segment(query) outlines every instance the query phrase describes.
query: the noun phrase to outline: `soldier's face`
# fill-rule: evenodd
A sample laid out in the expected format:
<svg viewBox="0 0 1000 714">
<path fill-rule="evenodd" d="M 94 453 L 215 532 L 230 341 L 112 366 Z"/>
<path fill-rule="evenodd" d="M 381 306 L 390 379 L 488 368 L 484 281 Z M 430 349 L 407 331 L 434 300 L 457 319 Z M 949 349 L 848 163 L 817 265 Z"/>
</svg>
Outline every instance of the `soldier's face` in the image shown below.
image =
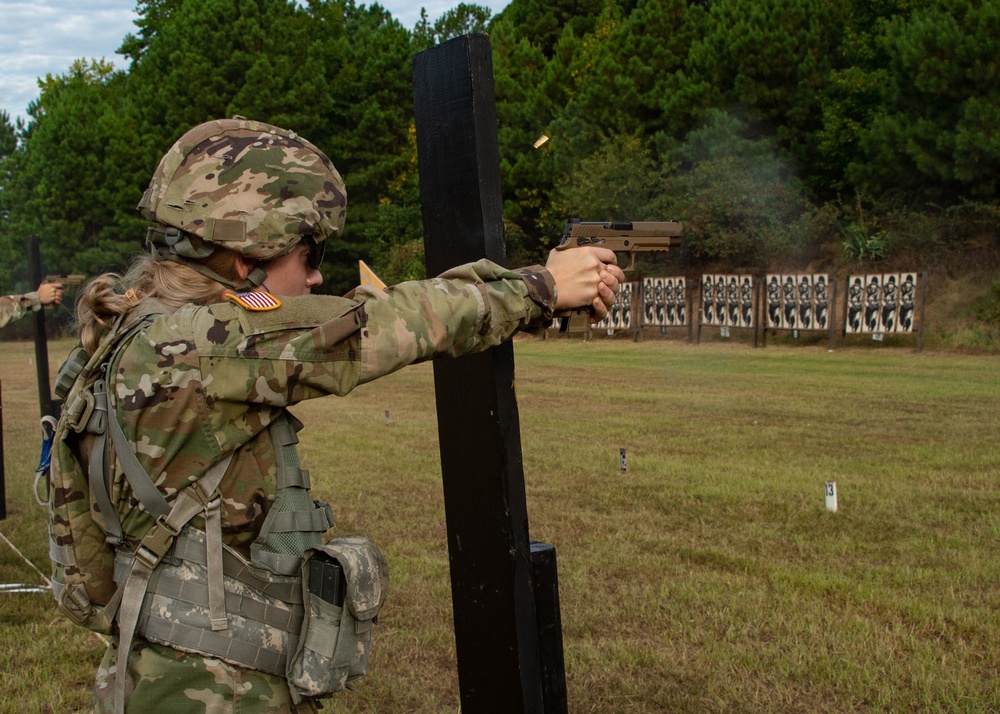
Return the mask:
<svg viewBox="0 0 1000 714">
<path fill-rule="evenodd" d="M 266 267 L 267 276 L 265 284 L 270 292 L 277 296 L 293 297 L 310 294 L 311 288 L 321 285 L 323 278 L 318 269 L 311 266 L 309 259 L 310 247 L 301 242 L 292 251 L 269 262 Z"/>
</svg>

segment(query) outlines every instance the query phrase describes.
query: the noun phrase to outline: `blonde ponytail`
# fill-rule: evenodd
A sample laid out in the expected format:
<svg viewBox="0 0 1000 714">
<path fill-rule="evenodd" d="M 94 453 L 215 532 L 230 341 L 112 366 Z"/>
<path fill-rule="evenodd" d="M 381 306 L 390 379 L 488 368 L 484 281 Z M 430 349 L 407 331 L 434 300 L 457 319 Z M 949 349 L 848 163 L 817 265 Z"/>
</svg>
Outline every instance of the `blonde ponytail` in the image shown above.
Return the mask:
<svg viewBox="0 0 1000 714">
<path fill-rule="evenodd" d="M 105 273 L 91 280 L 84 288 L 76 308 L 79 338 L 84 349 L 92 353 L 120 315 L 125 313 L 146 297 L 153 297 L 169 307 L 178 308 L 188 304 L 204 305 L 219 301 L 229 288 L 183 264 L 141 256 L 133 261 L 124 275 Z M 235 266 L 236 253 L 218 248 L 204 263 L 219 275 L 234 279 L 238 278 Z"/>
</svg>

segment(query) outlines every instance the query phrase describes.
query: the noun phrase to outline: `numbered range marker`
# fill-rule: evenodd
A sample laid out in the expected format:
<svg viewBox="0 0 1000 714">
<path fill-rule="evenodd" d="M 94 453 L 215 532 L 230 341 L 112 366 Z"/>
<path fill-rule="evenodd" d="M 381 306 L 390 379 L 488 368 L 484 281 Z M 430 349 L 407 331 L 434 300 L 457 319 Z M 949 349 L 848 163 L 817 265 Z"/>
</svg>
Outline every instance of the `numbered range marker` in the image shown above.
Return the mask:
<svg viewBox="0 0 1000 714">
<path fill-rule="evenodd" d="M 838 508 L 837 503 L 836 483 L 832 481 L 828 481 L 825 485 L 825 497 L 827 510 L 833 512 L 837 512 Z"/>
<path fill-rule="evenodd" d="M 622 447 L 620 450 L 620 470 L 622 474 L 627 474 L 627 465 L 626 448 Z"/>
</svg>

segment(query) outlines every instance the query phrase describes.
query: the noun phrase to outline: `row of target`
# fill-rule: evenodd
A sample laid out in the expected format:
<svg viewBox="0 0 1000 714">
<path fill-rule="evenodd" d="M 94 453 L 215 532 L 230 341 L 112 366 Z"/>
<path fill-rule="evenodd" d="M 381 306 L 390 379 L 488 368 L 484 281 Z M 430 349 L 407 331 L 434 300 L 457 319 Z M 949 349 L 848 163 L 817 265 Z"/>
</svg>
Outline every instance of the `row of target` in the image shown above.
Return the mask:
<svg viewBox="0 0 1000 714">
<path fill-rule="evenodd" d="M 847 312 L 844 331 L 851 333 L 911 332 L 914 328 L 914 316 L 917 292 L 917 273 L 912 273 L 851 275 L 847 282 Z M 769 274 L 764 278 L 765 326 L 770 329 L 809 330 L 828 330 L 831 326 L 831 288 L 835 279 L 827 274 Z M 754 328 L 756 324 L 755 276 L 711 274 L 700 277 L 698 303 L 698 317 L 702 325 Z M 687 326 L 691 317 L 687 278 L 681 276 L 644 279 L 641 283 L 640 319 L 643 326 Z M 606 318 L 596 325 L 595 329 L 629 329 L 632 325 L 633 283 L 623 285 L 616 302 Z"/>
</svg>

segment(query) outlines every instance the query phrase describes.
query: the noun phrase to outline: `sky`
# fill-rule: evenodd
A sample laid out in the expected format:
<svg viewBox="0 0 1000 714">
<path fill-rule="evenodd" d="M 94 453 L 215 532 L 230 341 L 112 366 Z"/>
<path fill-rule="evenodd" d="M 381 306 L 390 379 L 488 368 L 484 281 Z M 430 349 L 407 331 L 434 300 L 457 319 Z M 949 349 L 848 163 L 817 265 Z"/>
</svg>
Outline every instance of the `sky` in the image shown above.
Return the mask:
<svg viewBox="0 0 1000 714">
<path fill-rule="evenodd" d="M 68 71 L 74 60 L 104 58 L 120 69 L 126 68 L 126 59 L 115 53 L 125 36 L 134 30 L 136 0 L 0 0 L 0 110 L 6 111 L 13 123 L 19 116 L 27 121 L 27 105 L 39 96 L 38 80 L 48 74 L 59 75 Z M 380 4 L 407 28 L 412 29 L 419 18 L 420 8 L 424 7 L 432 22 L 462 0 L 428 0 L 424 2 L 409 0 L 381 0 Z M 489 7 L 495 16 L 510 0 L 472 0 L 476 4 Z M 374 3 L 358 0 L 358 4 L 370 5 Z"/>
</svg>

